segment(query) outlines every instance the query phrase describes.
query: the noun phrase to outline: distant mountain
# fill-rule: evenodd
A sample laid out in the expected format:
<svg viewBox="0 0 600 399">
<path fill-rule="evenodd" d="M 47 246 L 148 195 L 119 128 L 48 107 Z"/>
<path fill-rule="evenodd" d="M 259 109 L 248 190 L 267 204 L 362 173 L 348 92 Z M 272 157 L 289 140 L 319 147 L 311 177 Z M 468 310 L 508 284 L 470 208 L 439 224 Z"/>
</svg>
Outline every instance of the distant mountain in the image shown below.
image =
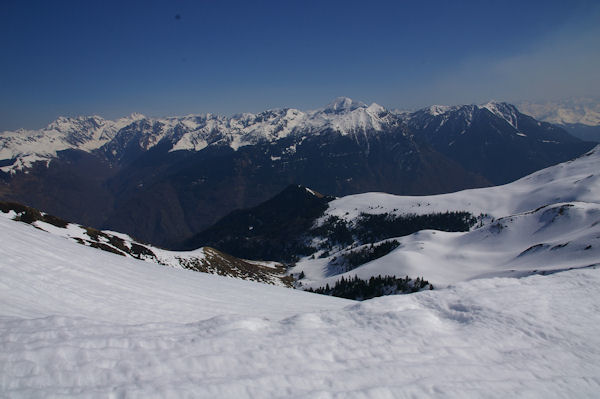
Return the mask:
<svg viewBox="0 0 600 399">
<path fill-rule="evenodd" d="M 573 135 L 583 140 L 600 142 L 600 101 L 588 98 L 580 98 L 563 101 L 545 102 L 538 103 L 532 102 L 524 102 L 517 105 L 522 112 L 532 116 L 540 120 L 555 124 L 563 128 Z"/>
<path fill-rule="evenodd" d="M 594 146 L 590 143 L 584 143 L 570 135 L 565 131 L 549 123 L 541 122 L 519 112 L 515 106 L 505 103 L 496 103 L 492 102 L 480 106 L 472 105 L 448 107 L 434 106 L 409 114 L 404 114 L 404 120 L 417 139 L 423 140 L 445 156 L 455 161 L 469 171 L 486 177 L 492 184 L 505 184 L 535 171 L 556 163 L 556 160 L 569 160 Z"/>
<path fill-rule="evenodd" d="M 0 199 L 25 203 L 65 218 L 99 228 L 125 232 L 147 242 L 166 247 L 172 247 L 209 226 L 233 210 L 254 206 L 270 198 L 291 184 L 299 184 L 336 196 L 372 191 L 412 195 L 441 193 L 505 182 L 546 166 L 575 157 L 591 147 L 558 129 L 519 114 L 506 104 L 457 107 L 433 107 L 408 115 L 391 112 L 376 104 L 368 105 L 341 97 L 321 109 L 306 112 L 293 109 L 274 109 L 255 114 L 243 114 L 225 117 L 210 114 L 163 118 L 149 118 L 136 114 L 112 122 L 98 117 L 60 118 L 42 130 L 0 133 Z"/>
<path fill-rule="evenodd" d="M 574 98 L 569 100 L 559 101 L 535 102 L 523 102 L 516 105 L 522 112 L 532 116 L 537 119 L 559 125 L 572 124 L 581 124 L 589 126 L 596 126 L 600 125 L 600 102 L 598 99 L 586 98 Z"/>
</svg>

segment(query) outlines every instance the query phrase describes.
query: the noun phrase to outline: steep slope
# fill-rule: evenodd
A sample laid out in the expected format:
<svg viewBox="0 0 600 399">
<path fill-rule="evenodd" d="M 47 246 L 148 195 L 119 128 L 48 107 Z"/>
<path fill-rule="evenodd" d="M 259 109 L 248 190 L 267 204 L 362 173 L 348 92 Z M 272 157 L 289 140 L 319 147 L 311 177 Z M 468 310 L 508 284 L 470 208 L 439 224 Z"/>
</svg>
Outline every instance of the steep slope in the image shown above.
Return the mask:
<svg viewBox="0 0 600 399">
<path fill-rule="evenodd" d="M 191 249 L 204 245 L 210 245 L 226 251 L 233 250 L 237 256 L 253 259 L 276 259 L 289 262 L 299 255 L 306 255 L 311 253 L 309 248 L 305 248 L 299 238 L 309 230 L 316 220 L 327 208 L 327 203 L 335 199 L 298 185 L 291 185 L 271 199 L 251 209 L 234 211 L 209 228 L 187 240 L 184 244 L 184 248 Z"/>
<path fill-rule="evenodd" d="M 485 279 L 458 284 L 450 289 L 376 299 L 359 304 L 330 297 L 154 265 L 87 248 L 20 223 L 0 218 L 0 347 L 0 396 L 15 398 L 50 397 L 156 397 L 235 398 L 344 396 L 348 398 L 428 396 L 459 397 L 467 393 L 479 397 L 594 397 L 600 388 L 600 339 L 597 333 L 600 273 L 594 269 L 517 279 Z"/>
<path fill-rule="evenodd" d="M 3 316 L 34 318 L 49 316 L 81 317 L 95 320 L 131 324 L 158 322 L 184 323 L 206 319 L 219 315 L 244 314 L 248 316 L 282 318 L 313 309 L 339 308 L 349 302 L 314 295 L 274 286 L 173 268 L 137 260 L 80 245 L 53 234 L 49 234 L 32 226 L 0 217 L 1 250 L 1 263 L 3 279 L 1 308 Z"/>
</svg>

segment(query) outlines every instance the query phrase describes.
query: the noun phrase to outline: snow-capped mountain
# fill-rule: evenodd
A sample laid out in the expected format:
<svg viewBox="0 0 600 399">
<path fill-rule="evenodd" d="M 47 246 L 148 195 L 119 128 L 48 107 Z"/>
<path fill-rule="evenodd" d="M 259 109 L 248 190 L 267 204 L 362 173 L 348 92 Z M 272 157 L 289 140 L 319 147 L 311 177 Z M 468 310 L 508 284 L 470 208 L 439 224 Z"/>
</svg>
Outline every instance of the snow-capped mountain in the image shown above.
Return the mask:
<svg viewBox="0 0 600 399">
<path fill-rule="evenodd" d="M 115 121 L 106 120 L 99 116 L 70 118 L 60 117 L 43 129 L 37 130 L 25 130 L 21 129 L 13 132 L 5 131 L 0 134 L 0 164 L 7 165 L 0 168 L 4 172 L 14 172 L 25 169 L 30 168 L 34 162 L 41 161 L 48 163 L 57 156 L 58 152 L 71 149 L 81 150 L 89 152 L 99 148 L 113 139 L 118 131 L 140 120 L 146 119 L 142 114 L 133 114 L 128 117 L 122 118 Z"/>
<path fill-rule="evenodd" d="M 583 144 L 562 129 L 545 122 L 540 122 L 519 112 L 515 106 L 505 103 L 490 102 L 483 105 L 471 105 L 447 107 L 433 106 L 408 114 L 401 115 L 409 128 L 418 138 L 430 144 L 433 148 L 472 172 L 485 176 L 492 184 L 504 184 L 540 169 L 556 163 L 557 159 L 566 160 L 580 154 L 576 148 L 592 148 L 593 144 Z"/>
<path fill-rule="evenodd" d="M 325 131 L 333 131 L 343 135 L 354 135 L 372 131 L 380 131 L 398 127 L 399 121 L 395 116 L 377 104 L 366 105 L 341 96 L 322 109 L 304 112 L 296 109 L 274 109 L 255 114 L 247 113 L 226 117 L 211 114 L 161 118 L 147 118 L 139 113 L 114 121 L 106 120 L 98 116 L 71 118 L 60 117 L 45 128 L 37 131 L 18 130 L 14 132 L 3 132 L 0 136 L 0 159 L 7 163 L 11 160 L 15 163 L 1 167 L 1 171 L 14 173 L 29 167 L 36 161 L 51 161 L 59 151 L 74 149 L 89 152 L 98 150 L 113 158 L 118 158 L 124 150 L 134 142 L 143 150 L 149 150 L 165 138 L 172 146 L 171 151 L 182 150 L 200 151 L 210 145 L 223 145 L 234 149 L 263 142 L 272 142 L 293 135 L 317 135 Z"/>
<path fill-rule="evenodd" d="M 274 109 L 256 114 L 243 114 L 226 117 L 208 114 L 152 119 L 137 114 L 117 121 L 106 121 L 99 117 L 62 119 L 37 132 L 4 132 L 0 137 L 0 200 L 24 203 L 70 220 L 98 228 L 124 232 L 144 241 L 169 248 L 207 227 L 232 210 L 256 205 L 270 198 L 290 184 L 299 184 L 336 196 L 372 191 L 412 195 L 441 193 L 508 182 L 544 167 L 578 156 L 593 146 L 573 138 L 554 126 L 538 122 L 519 113 L 511 105 L 491 103 L 485 106 L 433 107 L 408 115 L 393 113 L 376 104 L 367 105 L 347 98 L 339 98 L 319 110 Z"/>
<path fill-rule="evenodd" d="M 289 289 L 161 266 L 85 247 L 31 226 L 0 217 L 0 396 L 14 398 L 57 397 L 131 397 L 258 398 L 289 397 L 462 397 L 466 395 L 494 398 L 526 396 L 540 398 L 595 397 L 600 387 L 597 377 L 600 373 L 600 313 L 596 311 L 600 297 L 600 272 L 595 268 L 567 271 L 546 276 L 482 279 L 456 284 L 449 288 L 375 299 L 361 303 Z"/>
<path fill-rule="evenodd" d="M 593 99 L 580 98 L 563 101 L 547 102 L 538 103 L 532 102 L 525 102 L 518 104 L 519 110 L 540 120 L 555 124 L 563 128 L 573 135 L 583 140 L 600 142 L 600 101 Z"/>
<path fill-rule="evenodd" d="M 464 135 L 483 110 L 487 110 L 514 128 L 513 134 L 523 137 L 528 137 L 518 128 L 518 120 L 523 117 L 516 108 L 510 104 L 490 102 L 481 106 L 432 106 L 413 113 L 395 114 L 375 103 L 369 105 L 344 97 L 339 97 L 325 107 L 317 110 L 304 112 L 296 109 L 274 109 L 255 114 L 247 113 L 226 117 L 211 114 L 161 118 L 147 118 L 139 113 L 114 121 L 106 120 L 98 116 L 71 118 L 61 117 L 43 129 L 34 131 L 19 130 L 12 132 L 3 132 L 0 136 L 0 161 L 5 164 L 0 170 L 13 173 L 31 166 L 33 162 L 41 160 L 48 162 L 57 157 L 57 152 L 72 149 L 92 152 L 96 150 L 105 153 L 112 160 L 120 158 L 127 147 L 135 143 L 145 152 L 166 139 L 171 146 L 171 151 L 184 150 L 199 151 L 209 146 L 216 145 L 228 146 L 234 150 L 261 142 L 272 142 L 291 136 L 317 135 L 331 131 L 344 135 L 360 135 L 397 129 L 404 123 L 417 133 L 424 131 L 430 141 L 432 131 L 439 133 L 444 126 L 450 125 L 455 135 Z"/>
<path fill-rule="evenodd" d="M 600 125 L 600 103 L 598 100 L 581 98 L 562 101 L 540 102 L 523 102 L 518 104 L 518 108 L 523 112 L 540 120 L 560 125 L 579 124 L 590 126 L 596 126 Z"/>
</svg>

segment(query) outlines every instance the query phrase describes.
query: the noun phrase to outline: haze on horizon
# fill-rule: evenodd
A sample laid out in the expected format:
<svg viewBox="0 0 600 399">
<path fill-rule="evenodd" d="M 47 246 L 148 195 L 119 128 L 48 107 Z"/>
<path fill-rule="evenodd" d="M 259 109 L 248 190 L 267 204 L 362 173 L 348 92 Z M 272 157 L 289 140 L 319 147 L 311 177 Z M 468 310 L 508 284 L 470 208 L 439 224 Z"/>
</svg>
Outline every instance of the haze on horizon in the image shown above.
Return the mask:
<svg viewBox="0 0 600 399">
<path fill-rule="evenodd" d="M 4 0 L 0 6 L 0 42 L 4 62 L 0 63 L 0 131 L 44 126 L 57 117 L 96 114 L 112 119 L 135 112 L 153 116 L 179 115 L 211 112 L 226 115 L 241 112 L 255 112 L 274 107 L 319 108 L 338 96 L 347 96 L 367 103 L 376 102 L 388 108 L 413 108 L 433 104 L 481 103 L 492 99 L 511 102 L 557 100 L 572 97 L 598 97 L 600 93 L 600 3 L 593 1 L 467 1 L 459 2 L 357 1 L 264 1 L 255 3 L 236 1 L 207 1 L 56 2 Z"/>
</svg>

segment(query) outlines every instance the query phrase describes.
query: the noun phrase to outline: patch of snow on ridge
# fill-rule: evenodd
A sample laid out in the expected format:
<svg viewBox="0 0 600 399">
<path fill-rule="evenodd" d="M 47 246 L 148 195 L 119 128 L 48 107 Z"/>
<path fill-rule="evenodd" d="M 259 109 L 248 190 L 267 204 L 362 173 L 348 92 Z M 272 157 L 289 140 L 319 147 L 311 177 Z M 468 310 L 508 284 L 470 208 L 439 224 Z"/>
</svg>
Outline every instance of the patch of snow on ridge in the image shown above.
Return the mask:
<svg viewBox="0 0 600 399">
<path fill-rule="evenodd" d="M 439 105 L 433 105 L 429 107 L 428 106 L 427 111 L 433 116 L 438 116 L 456 108 L 456 107 L 447 106 Z"/>
<path fill-rule="evenodd" d="M 355 101 L 350 98 L 346 97 L 338 97 L 335 99 L 323 109 L 324 112 L 329 113 L 334 112 L 332 113 L 347 111 L 352 111 L 356 109 L 365 107 L 367 105 L 362 102 Z"/>
<path fill-rule="evenodd" d="M 488 110 L 497 116 L 507 121 L 510 125 L 516 129 L 518 129 L 517 109 L 513 106 L 506 103 L 500 103 L 492 101 L 480 106 L 480 108 Z"/>
<path fill-rule="evenodd" d="M 461 283 L 447 289 L 374 299 L 360 303 L 237 280 L 155 266 L 80 246 L 0 217 L 0 320 L 0 396 L 13 397 L 85 396 L 235 398 L 306 397 L 462 397 L 466 392 L 475 397 L 594 397 L 600 389 L 600 337 L 597 333 L 600 313 L 594 310 L 600 300 L 600 270 L 590 269 L 519 279 L 493 278 Z"/>
</svg>

